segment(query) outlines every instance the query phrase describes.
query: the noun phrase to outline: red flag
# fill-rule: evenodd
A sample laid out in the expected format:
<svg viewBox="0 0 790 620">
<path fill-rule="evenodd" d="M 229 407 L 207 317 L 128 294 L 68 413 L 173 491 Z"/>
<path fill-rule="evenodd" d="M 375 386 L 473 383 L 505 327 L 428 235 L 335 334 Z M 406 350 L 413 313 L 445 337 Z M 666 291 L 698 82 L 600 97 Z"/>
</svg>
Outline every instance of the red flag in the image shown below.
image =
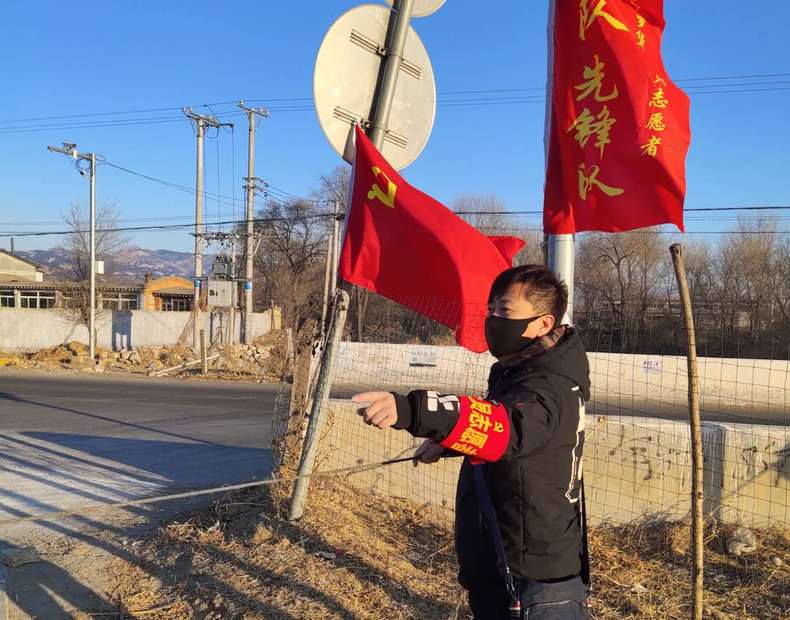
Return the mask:
<svg viewBox="0 0 790 620">
<path fill-rule="evenodd" d="M 559 0 L 553 2 L 553 21 L 550 25 L 550 79 L 551 91 L 547 140 L 547 164 L 544 210 L 544 230 L 549 233 L 571 233 L 588 230 L 616 232 L 670 222 L 683 231 L 683 204 L 685 192 L 685 159 L 690 140 L 688 96 L 670 81 L 661 59 L 660 46 L 664 25 L 662 0 Z"/>
<path fill-rule="evenodd" d="M 525 245 L 523 240 L 498 236 L 494 242 L 431 197 L 411 186 L 389 165 L 361 130 L 357 127 L 351 206 L 347 213 L 345 232 L 339 266 L 339 277 L 395 301 L 455 330 L 457 343 L 475 352 L 487 351 L 484 333 L 484 320 L 490 286 L 497 275 L 512 265 L 512 256 Z"/>
</svg>

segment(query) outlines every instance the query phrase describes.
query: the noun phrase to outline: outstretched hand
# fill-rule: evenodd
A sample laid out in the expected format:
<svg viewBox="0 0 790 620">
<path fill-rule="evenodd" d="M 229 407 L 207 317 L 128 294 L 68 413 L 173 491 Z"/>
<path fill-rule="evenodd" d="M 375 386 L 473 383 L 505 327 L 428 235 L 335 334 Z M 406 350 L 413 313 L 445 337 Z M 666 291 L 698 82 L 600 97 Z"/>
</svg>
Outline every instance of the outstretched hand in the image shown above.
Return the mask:
<svg viewBox="0 0 790 620">
<path fill-rule="evenodd" d="M 397 421 L 397 409 L 394 396 L 388 392 L 365 392 L 353 396 L 352 401 L 361 405 L 359 412 L 366 424 L 372 425 L 382 429 L 390 427 Z"/>
</svg>

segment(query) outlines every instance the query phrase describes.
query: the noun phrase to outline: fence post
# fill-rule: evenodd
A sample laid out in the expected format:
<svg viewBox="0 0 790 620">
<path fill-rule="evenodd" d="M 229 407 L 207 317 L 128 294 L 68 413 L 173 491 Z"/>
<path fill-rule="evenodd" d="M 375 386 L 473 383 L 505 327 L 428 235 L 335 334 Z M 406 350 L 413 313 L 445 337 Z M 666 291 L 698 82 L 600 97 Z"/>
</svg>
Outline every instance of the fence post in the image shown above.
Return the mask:
<svg viewBox="0 0 790 620">
<path fill-rule="evenodd" d="M 692 567 L 692 619 L 702 620 L 703 600 L 704 547 L 703 529 L 704 525 L 703 504 L 703 455 L 701 423 L 699 405 L 699 381 L 694 324 L 691 303 L 686 277 L 681 244 L 672 244 L 670 249 L 681 300 L 687 336 L 688 392 L 692 453 L 692 516 L 691 545 L 693 562 Z"/>
<path fill-rule="evenodd" d="M 206 339 L 206 335 L 205 330 L 200 330 L 199 336 L 200 340 L 201 369 L 201 372 L 204 376 L 208 374 L 207 353 Z"/>
<path fill-rule="evenodd" d="M 325 420 L 326 410 L 331 388 L 331 374 L 335 353 L 342 336 L 349 305 L 349 295 L 344 289 L 337 289 L 332 316 L 332 322 L 330 326 L 321 360 L 315 393 L 310 409 L 310 417 L 306 435 L 304 439 L 297 480 L 294 489 L 290 511 L 289 520 L 300 519 L 303 514 L 309 483 L 307 475 L 311 473 L 314 465 L 321 431 Z"/>
</svg>

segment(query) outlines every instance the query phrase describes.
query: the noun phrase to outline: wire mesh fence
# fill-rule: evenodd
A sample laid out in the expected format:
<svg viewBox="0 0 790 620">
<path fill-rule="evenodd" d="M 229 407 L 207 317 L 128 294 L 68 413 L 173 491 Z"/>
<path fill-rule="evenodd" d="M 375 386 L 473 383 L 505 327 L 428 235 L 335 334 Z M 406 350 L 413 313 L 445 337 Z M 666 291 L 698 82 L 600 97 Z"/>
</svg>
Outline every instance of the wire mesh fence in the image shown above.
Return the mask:
<svg viewBox="0 0 790 620">
<path fill-rule="evenodd" d="M 575 322 L 588 352 L 593 396 L 586 406 L 584 473 L 590 524 L 604 533 L 630 527 L 649 528 L 654 551 L 678 559 L 672 524 L 684 522 L 691 510 L 691 463 L 685 333 L 668 253 L 661 236 L 632 235 L 584 236 L 578 243 Z M 722 552 L 739 550 L 735 526 L 747 526 L 767 541 L 775 530 L 787 532 L 790 524 L 790 327 L 788 316 L 790 280 L 782 275 L 787 268 L 788 235 L 775 232 L 724 240 L 714 247 L 692 247 L 686 251 L 697 333 L 703 429 L 705 515 Z M 349 324 L 334 363 L 326 423 L 320 438 L 316 472 L 410 456 L 421 442 L 402 432 L 378 431 L 364 425 L 349 397 L 358 391 L 380 390 L 405 393 L 414 388 L 484 397 L 487 376 L 494 359 L 487 354 L 477 355 L 455 345 L 452 332 L 440 324 L 365 291 L 353 290 Z M 404 498 L 418 507 L 422 516 L 447 526 L 452 522 L 459 458 L 447 458 L 434 465 L 397 464 L 348 477 L 341 483 L 375 496 Z M 310 385 L 301 381 L 315 355 L 302 354 L 290 397 L 280 402 L 275 431 L 275 448 L 281 463 L 297 463 L 309 409 Z M 790 609 L 790 602 L 780 596 L 790 585 L 790 576 L 780 571 L 773 605 L 784 614 Z M 648 617 L 644 608 L 632 615 Z M 609 568 L 597 566 L 612 579 Z"/>
</svg>

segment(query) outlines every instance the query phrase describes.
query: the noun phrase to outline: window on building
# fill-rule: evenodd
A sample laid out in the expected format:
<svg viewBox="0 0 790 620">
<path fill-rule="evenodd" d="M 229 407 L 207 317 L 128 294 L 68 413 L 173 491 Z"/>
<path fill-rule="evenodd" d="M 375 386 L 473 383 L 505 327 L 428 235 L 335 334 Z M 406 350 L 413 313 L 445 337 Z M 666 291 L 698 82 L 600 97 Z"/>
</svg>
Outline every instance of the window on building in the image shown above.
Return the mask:
<svg viewBox="0 0 790 620">
<path fill-rule="evenodd" d="M 192 311 L 192 299 L 187 297 L 182 298 L 176 297 L 168 297 L 161 297 L 161 309 L 164 311 Z"/>
<path fill-rule="evenodd" d="M 10 308 L 15 307 L 15 298 L 13 290 L 0 290 L 0 308 Z"/>
<path fill-rule="evenodd" d="M 80 293 L 76 292 L 63 292 L 61 299 L 61 304 L 63 308 L 72 309 L 77 309 L 81 307 L 80 301 L 81 297 Z"/>
<path fill-rule="evenodd" d="M 39 291 L 22 291 L 20 294 L 20 308 L 37 309 L 55 308 L 55 292 Z"/>
<path fill-rule="evenodd" d="M 103 293 L 101 307 L 105 309 L 126 311 L 138 309 L 138 298 L 136 294 L 123 293 L 113 294 Z"/>
</svg>

